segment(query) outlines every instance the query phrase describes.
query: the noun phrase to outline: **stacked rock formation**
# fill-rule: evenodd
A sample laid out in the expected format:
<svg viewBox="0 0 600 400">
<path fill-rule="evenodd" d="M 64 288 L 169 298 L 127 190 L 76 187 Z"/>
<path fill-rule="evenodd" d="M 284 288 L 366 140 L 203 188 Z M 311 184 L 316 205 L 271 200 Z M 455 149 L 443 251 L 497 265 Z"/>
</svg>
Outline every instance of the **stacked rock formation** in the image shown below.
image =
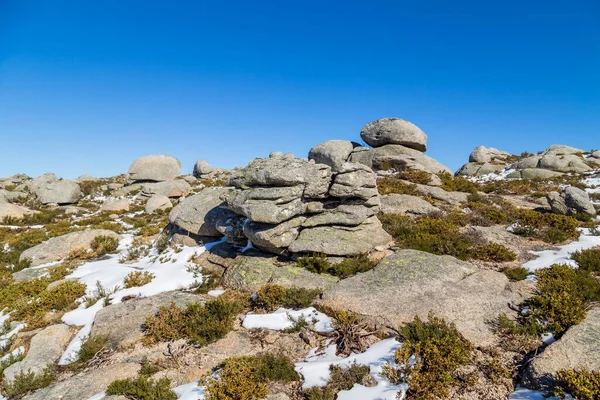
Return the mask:
<svg viewBox="0 0 600 400">
<path fill-rule="evenodd" d="M 466 176 L 479 176 L 499 172 L 508 167 L 507 159 L 511 154 L 491 147 L 479 146 L 473 150 L 469 157 L 469 162 L 461 167 L 456 174 Z"/>
<path fill-rule="evenodd" d="M 536 179 L 546 179 L 560 176 L 565 173 L 583 173 L 591 171 L 600 165 L 600 151 L 589 153 L 583 150 L 564 145 L 552 145 L 543 152 L 513 161 L 517 157 L 496 149 L 479 146 L 472 152 L 468 163 L 464 165 L 457 171 L 455 175 L 472 176 L 479 176 L 499 172 L 505 169 L 515 169 L 507 178 Z"/>
<path fill-rule="evenodd" d="M 221 179 L 227 179 L 231 175 L 231 171 L 226 169 L 216 168 L 212 166 L 205 160 L 198 160 L 194 166 L 193 172 L 193 176 L 198 179 L 208 179 L 212 180 Z"/>
<path fill-rule="evenodd" d="M 415 125 L 408 121 L 397 118 L 384 118 L 369 123 L 361 130 L 361 138 L 373 148 L 361 147 L 355 147 L 349 157 L 349 161 L 363 164 L 376 171 L 393 168 L 398 171 L 409 170 L 423 170 L 435 175 L 441 172 L 451 173 L 450 169 L 432 158 L 424 154 L 427 148 L 427 135 Z"/>
<path fill-rule="evenodd" d="M 129 169 L 129 176 L 135 183 L 129 187 L 134 188 L 140 187 L 142 196 L 150 198 L 154 196 L 160 196 L 161 201 L 164 203 L 163 195 L 169 198 L 176 198 L 188 195 L 191 191 L 191 186 L 184 180 L 174 180 L 180 174 L 181 164 L 179 160 L 171 156 L 162 155 L 150 155 L 138 158 L 131 165 Z"/>
</svg>

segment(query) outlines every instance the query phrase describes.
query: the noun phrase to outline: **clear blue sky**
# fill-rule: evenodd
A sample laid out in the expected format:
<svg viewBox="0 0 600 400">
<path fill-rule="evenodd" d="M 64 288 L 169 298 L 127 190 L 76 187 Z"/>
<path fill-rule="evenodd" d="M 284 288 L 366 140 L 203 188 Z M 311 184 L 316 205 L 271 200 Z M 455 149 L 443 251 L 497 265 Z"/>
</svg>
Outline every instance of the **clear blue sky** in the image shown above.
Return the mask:
<svg viewBox="0 0 600 400">
<path fill-rule="evenodd" d="M 0 177 L 22 172 L 34 176 L 51 171 L 68 178 L 84 174 L 107 176 L 125 172 L 132 161 L 143 154 L 164 153 L 180 158 L 184 172 L 190 172 L 196 159 L 205 159 L 218 168 L 245 164 L 253 158 L 266 156 L 271 150 L 290 151 L 303 158 L 314 144 L 331 139 L 360 140 L 359 133 L 365 123 L 381 117 L 402 117 L 415 123 L 429 135 L 429 154 L 456 170 L 480 143 L 516 153 L 541 150 L 553 143 L 563 143 L 587 149 L 600 148 L 600 4 L 599 0 L 413 1 L 260 1 L 0 0 Z"/>
</svg>

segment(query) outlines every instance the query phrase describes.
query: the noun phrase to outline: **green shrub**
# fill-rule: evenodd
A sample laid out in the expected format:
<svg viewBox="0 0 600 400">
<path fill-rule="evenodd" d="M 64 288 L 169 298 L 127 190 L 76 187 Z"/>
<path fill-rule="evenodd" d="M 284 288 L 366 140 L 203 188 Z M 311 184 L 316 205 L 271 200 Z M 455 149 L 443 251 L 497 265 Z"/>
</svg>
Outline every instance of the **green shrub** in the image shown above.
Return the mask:
<svg viewBox="0 0 600 400">
<path fill-rule="evenodd" d="M 372 383 L 367 380 L 372 379 L 370 376 L 370 368 L 371 367 L 354 363 L 348 367 L 343 367 L 335 364 L 330 365 L 330 378 L 328 384 L 322 387 L 316 386 L 306 390 L 305 393 L 305 397 L 309 400 L 334 400 L 338 392 L 344 390 L 350 390 L 356 384 Z"/>
<path fill-rule="evenodd" d="M 18 355 L 11 354 L 7 356 L 6 355 L 4 360 L 0 361 L 0 377 L 3 376 L 5 370 L 11 365 L 24 359 L 25 355 L 23 353 L 19 353 Z M 8 347 L 10 347 L 10 343 L 8 343 Z M 2 350 L 0 347 L 0 352 L 1 354 Z"/>
<path fill-rule="evenodd" d="M 322 292 L 318 289 L 295 288 L 285 288 L 279 285 L 272 284 L 268 284 L 261 287 L 251 301 L 252 307 L 259 310 L 272 311 L 280 307 L 295 309 L 300 309 L 305 308 L 311 305 L 316 297 Z"/>
<path fill-rule="evenodd" d="M 600 371 L 590 371 L 582 369 L 576 369 L 574 370 L 561 370 L 556 373 L 557 386 L 552 394 L 563 399 L 565 398 L 564 393 L 568 393 L 578 400 L 595 400 L 600 399 Z"/>
<path fill-rule="evenodd" d="M 526 279 L 529 274 L 530 274 L 528 270 L 526 268 L 522 267 L 518 267 L 516 268 L 504 268 L 500 269 L 500 272 L 502 272 L 512 281 L 520 281 Z"/>
<path fill-rule="evenodd" d="M 4 388 L 9 398 L 21 396 L 47 386 L 55 379 L 55 373 L 53 369 L 47 366 L 41 374 L 36 374 L 29 369 L 27 372 L 21 371 L 14 377 L 12 381 L 4 383 Z"/>
<path fill-rule="evenodd" d="M 148 271 L 131 271 L 124 279 L 123 284 L 125 288 L 140 287 L 145 285 L 149 283 L 154 279 L 155 275 Z"/>
<path fill-rule="evenodd" d="M 517 257 L 515 253 L 503 245 L 497 243 L 492 242 L 474 246 L 470 252 L 471 259 L 472 258 L 484 261 L 497 262 L 503 262 L 514 261 Z"/>
<path fill-rule="evenodd" d="M 600 248 L 594 248 L 575 252 L 571 254 L 571 258 L 578 264 L 579 268 L 588 271 L 596 273 L 600 273 Z"/>
<path fill-rule="evenodd" d="M 441 188 L 445 190 L 450 192 L 454 191 L 470 193 L 474 194 L 478 192 L 478 186 L 474 183 L 460 176 L 454 177 L 449 173 L 445 172 L 438 175 L 442 181 L 442 185 Z"/>
<path fill-rule="evenodd" d="M 330 263 L 326 255 L 320 254 L 314 254 L 301 257 L 297 261 L 297 265 L 314 273 L 327 273 L 344 279 L 359 273 L 365 272 L 373 268 L 376 264 L 370 260 L 367 254 L 360 254 L 356 256 L 348 257 L 344 258 L 341 262 L 334 264 Z"/>
<path fill-rule="evenodd" d="M 411 322 L 400 330 L 398 340 L 404 343 L 395 353 L 396 368 L 388 367 L 385 371 L 392 381 L 397 381 L 399 377 L 404 377 L 408 384 L 407 399 L 430 399 L 449 398 L 449 388 L 457 383 L 457 370 L 468 364 L 471 358 L 473 347 L 456 329 L 455 324 L 449 324 L 443 320 L 430 314 L 427 321 L 422 321 L 418 316 Z M 416 359 L 413 366 L 409 360 L 413 355 Z"/>
<path fill-rule="evenodd" d="M 172 303 L 168 306 L 161 306 L 156 314 L 146 318 L 145 327 L 145 343 L 150 344 L 162 341 L 171 341 L 184 338 L 197 345 L 204 346 L 220 339 L 233 329 L 233 324 L 236 315 L 242 312 L 244 308 L 242 300 L 228 296 L 224 294 L 218 298 L 207 302 L 203 305 L 199 303 L 193 303 L 184 308 L 179 307 Z"/>
<path fill-rule="evenodd" d="M 157 381 L 155 381 L 145 376 L 140 376 L 136 379 L 130 379 L 116 380 L 110 383 L 106 390 L 106 394 L 109 396 L 114 395 L 121 395 L 133 400 L 176 400 L 177 396 L 170 388 L 171 381 L 167 378 L 162 378 Z"/>
<path fill-rule="evenodd" d="M 380 195 L 393 194 L 403 194 L 416 196 L 419 194 L 416 184 L 408 183 L 402 180 L 395 177 L 388 176 L 386 177 L 378 178 L 377 181 L 378 190 Z"/>
<path fill-rule="evenodd" d="M 419 184 L 428 185 L 431 181 L 432 174 L 426 171 L 420 170 L 406 170 L 408 171 L 403 171 L 399 173 L 399 177 L 404 180 L 414 183 Z"/>
<path fill-rule="evenodd" d="M 85 363 L 91 360 L 100 352 L 104 349 L 108 340 L 108 335 L 94 335 L 86 338 L 82 344 L 77 356 L 77 362 L 81 363 Z"/>
<path fill-rule="evenodd" d="M 268 393 L 268 384 L 272 382 L 290 383 L 301 379 L 289 358 L 281 354 L 260 353 L 252 356 L 242 356 L 229 358 L 222 364 L 218 378 L 211 377 L 207 379 L 206 388 L 207 398 L 215 400 L 237 399 L 242 400 L 256 400 L 264 398 Z"/>
<path fill-rule="evenodd" d="M 99 235 L 94 238 L 91 243 L 91 248 L 97 256 L 101 256 L 106 254 L 116 252 L 118 245 L 118 239 L 110 236 Z"/>
</svg>

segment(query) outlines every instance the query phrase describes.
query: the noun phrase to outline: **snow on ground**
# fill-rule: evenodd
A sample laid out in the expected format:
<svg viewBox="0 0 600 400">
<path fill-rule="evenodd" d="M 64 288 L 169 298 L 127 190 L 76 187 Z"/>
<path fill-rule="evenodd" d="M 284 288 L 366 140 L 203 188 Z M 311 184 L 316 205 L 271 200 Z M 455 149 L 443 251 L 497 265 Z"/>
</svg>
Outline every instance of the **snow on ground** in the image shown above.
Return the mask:
<svg viewBox="0 0 600 400">
<path fill-rule="evenodd" d="M 0 358 L 0 362 L 2 362 L 10 358 L 11 356 L 16 357 L 20 355 L 24 354 L 25 350 L 24 346 L 20 346 L 11 352 L 7 354 Z"/>
<path fill-rule="evenodd" d="M 207 295 L 208 295 L 212 297 L 218 297 L 224 293 L 225 293 L 225 290 L 219 289 L 214 290 L 208 291 Z"/>
<path fill-rule="evenodd" d="M 20 324 L 19 324 L 10 331 L 4 335 L 0 335 L 0 348 L 4 348 L 10 341 L 12 337 L 13 336 L 17 334 L 20 330 L 26 326 L 26 324 L 22 323 Z"/>
<path fill-rule="evenodd" d="M 516 171 L 515 169 L 507 168 L 497 173 L 491 173 L 479 176 L 467 177 L 467 179 L 473 182 L 482 183 L 492 181 L 504 180 L 512 173 Z"/>
<path fill-rule="evenodd" d="M 381 341 L 369 347 L 363 354 L 353 354 L 346 358 L 340 358 L 335 355 L 336 345 L 328 346 L 324 354 L 317 355 L 313 350 L 304 361 L 295 364 L 296 371 L 304 376 L 303 388 L 326 385 L 330 378 L 330 365 L 337 365 L 348 367 L 355 363 L 369 366 L 371 375 L 378 384 L 372 388 L 357 384 L 350 390 L 339 392 L 338 399 L 343 400 L 385 399 L 394 400 L 400 391 L 405 392 L 407 388 L 407 384 L 393 385 L 381 374 L 383 366 L 389 362 L 393 364 L 395 351 L 402 345 L 393 338 Z"/>
<path fill-rule="evenodd" d="M 549 398 L 544 397 L 545 392 L 537 391 L 524 388 L 517 386 L 516 390 L 509 396 L 509 400 L 558 400 L 558 397 L 547 397 Z M 574 399 L 570 395 L 566 395 L 566 399 Z"/>
<path fill-rule="evenodd" d="M 202 386 L 198 386 L 198 380 L 182 385 L 172 389 L 177 395 L 178 400 L 202 400 L 205 398 L 204 387 Z"/>
<path fill-rule="evenodd" d="M 600 236 L 594 236 L 589 229 L 585 228 L 580 230 L 581 234 L 578 240 L 563 246 L 558 247 L 554 250 L 533 251 L 529 252 L 536 255 L 536 259 L 527 262 L 522 266 L 530 271 L 535 271 L 542 268 L 547 268 L 554 264 L 567 264 L 571 266 L 576 266 L 576 263 L 571 259 L 570 255 L 574 252 L 600 246 Z"/>
<path fill-rule="evenodd" d="M 296 311 L 284 308 L 278 308 L 275 312 L 268 314 L 258 314 L 248 313 L 243 319 L 243 327 L 247 329 L 260 328 L 264 328 L 274 330 L 284 330 L 293 327 L 295 321 L 304 318 L 309 324 L 313 324 L 316 331 L 323 332 L 329 332 L 334 331 L 331 318 L 324 314 L 318 311 L 313 307 L 308 308 Z"/>
<path fill-rule="evenodd" d="M 111 255 L 103 259 L 84 263 L 66 278 L 74 278 L 87 285 L 86 294 L 92 296 L 97 295 L 97 281 L 108 291 L 115 290 L 115 293 L 109 296 L 113 304 L 120 303 L 125 296 L 153 296 L 163 292 L 186 288 L 198 281 L 192 272 L 188 271 L 187 265 L 190 258 L 221 242 L 213 242 L 205 246 L 187 247 L 178 252 L 171 248 L 159 257 L 169 259 L 163 263 L 158 259 L 154 249 L 152 253 L 132 263 L 119 263 L 120 255 L 126 252 L 133 240 L 133 236 L 129 234 L 123 236 L 118 248 L 119 254 Z M 85 309 L 83 304 L 77 309 L 67 313 L 62 318 L 63 322 L 72 325 L 83 326 L 60 359 L 60 365 L 65 365 L 74 361 L 83 341 L 90 331 L 96 314 L 103 306 L 103 301 L 99 301 L 93 306 Z M 144 286 L 125 289 L 120 289 L 123 279 L 132 271 L 150 271 L 154 276 L 153 280 Z"/>
</svg>

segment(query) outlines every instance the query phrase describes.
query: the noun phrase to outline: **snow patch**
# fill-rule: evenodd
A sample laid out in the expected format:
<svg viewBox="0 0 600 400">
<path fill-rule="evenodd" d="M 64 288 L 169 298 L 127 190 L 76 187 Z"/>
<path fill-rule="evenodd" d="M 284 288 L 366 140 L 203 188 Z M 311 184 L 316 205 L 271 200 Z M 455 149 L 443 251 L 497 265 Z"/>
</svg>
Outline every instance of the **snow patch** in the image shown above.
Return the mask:
<svg viewBox="0 0 600 400">
<path fill-rule="evenodd" d="M 589 229 L 585 228 L 580 230 L 581 234 L 578 240 L 553 250 L 533 251 L 529 253 L 536 255 L 536 259 L 527 262 L 522 266 L 530 271 L 535 271 L 542 268 L 546 268 L 551 266 L 554 264 L 566 264 L 576 268 L 576 263 L 571 259 L 571 254 L 577 251 L 588 249 L 598 246 L 600 246 L 600 236 L 594 236 Z"/>
<path fill-rule="evenodd" d="M 293 327 L 295 321 L 304 318 L 310 324 L 314 324 L 315 330 L 321 332 L 329 332 L 334 331 L 331 318 L 324 314 L 317 311 L 313 306 L 305 309 L 296 311 L 284 308 L 278 308 L 275 312 L 268 314 L 257 314 L 249 313 L 244 317 L 242 326 L 247 329 L 264 328 L 274 330 L 284 330 Z"/>
</svg>

